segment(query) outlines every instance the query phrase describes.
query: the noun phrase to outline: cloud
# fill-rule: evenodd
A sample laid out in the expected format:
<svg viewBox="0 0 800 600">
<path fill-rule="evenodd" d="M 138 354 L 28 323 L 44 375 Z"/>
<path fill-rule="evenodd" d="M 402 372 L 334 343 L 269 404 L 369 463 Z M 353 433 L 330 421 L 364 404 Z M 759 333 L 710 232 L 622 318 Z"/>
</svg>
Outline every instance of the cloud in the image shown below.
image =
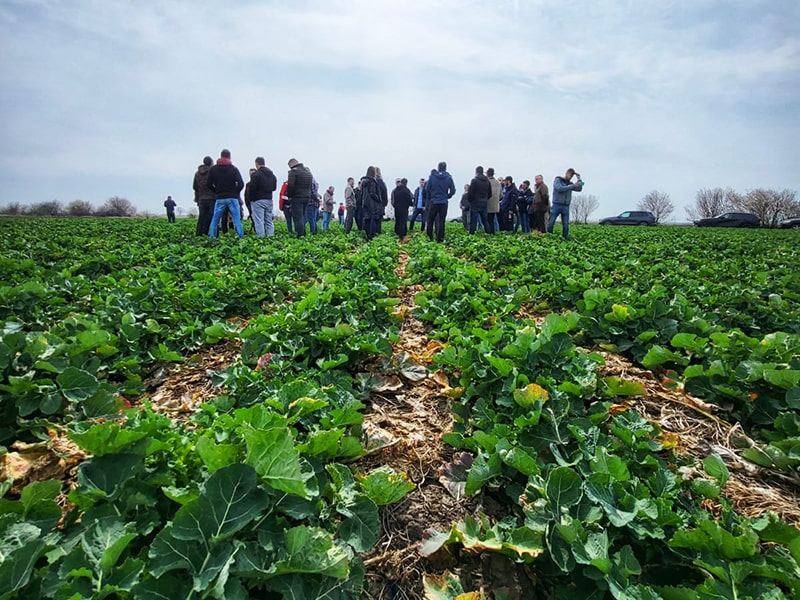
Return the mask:
<svg viewBox="0 0 800 600">
<path fill-rule="evenodd" d="M 800 39 L 795 31 L 800 5 L 788 0 L 719 2 L 706 0 L 649 3 L 629 1 L 387 1 L 209 2 L 130 3 L 93 0 L 6 0 L 0 4 L 1 67 L 0 173 L 4 181 L 0 202 L 84 198 L 99 204 L 112 195 L 126 196 L 142 209 L 157 211 L 167 193 L 187 208 L 191 201 L 190 179 L 202 156 L 230 147 L 242 171 L 261 153 L 280 175 L 290 155 L 308 163 L 322 184 L 339 185 L 348 175 L 359 176 L 369 164 L 381 165 L 388 179 L 406 175 L 412 182 L 444 158 L 459 185 L 469 180 L 477 163 L 525 180 L 540 171 L 549 180 L 572 164 L 588 179 L 605 215 L 625 210 L 653 188 L 670 193 L 677 204 L 688 203 L 700 187 L 800 187 L 791 162 L 794 135 L 800 133 L 795 105 L 800 89 Z M 791 180 L 770 184 L 774 172 L 788 173 Z"/>
</svg>

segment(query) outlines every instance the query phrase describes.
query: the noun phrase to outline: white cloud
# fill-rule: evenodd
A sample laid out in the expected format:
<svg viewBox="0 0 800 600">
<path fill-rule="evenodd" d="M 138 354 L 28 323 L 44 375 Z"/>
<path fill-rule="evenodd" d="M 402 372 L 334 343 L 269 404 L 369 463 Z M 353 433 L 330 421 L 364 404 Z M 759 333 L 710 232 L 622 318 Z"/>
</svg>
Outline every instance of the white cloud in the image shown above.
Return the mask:
<svg viewBox="0 0 800 600">
<path fill-rule="evenodd" d="M 406 175 L 412 182 L 444 158 L 460 187 L 479 163 L 521 180 L 542 172 L 549 181 L 571 164 L 582 171 L 606 214 L 629 208 L 651 188 L 669 192 L 677 204 L 689 203 L 697 189 L 716 185 L 800 188 L 793 166 L 793 138 L 800 130 L 795 106 L 800 85 L 800 39 L 795 32 L 800 6 L 790 0 L 721 3 L 710 0 L 659 2 L 569 1 L 353 1 L 109 3 L 98 0 L 0 0 L 0 110 L 6 116 L 0 128 L 0 172 L 4 181 L 0 202 L 85 198 L 98 204 L 114 194 L 128 197 L 142 209 L 157 210 L 168 192 L 187 207 L 191 199 L 190 179 L 202 156 L 229 147 L 243 172 L 259 153 L 281 174 L 290 155 L 306 161 L 323 184 L 336 184 L 374 164 L 382 166 L 388 179 Z M 775 172 L 786 173 L 793 180 L 770 183 Z"/>
</svg>

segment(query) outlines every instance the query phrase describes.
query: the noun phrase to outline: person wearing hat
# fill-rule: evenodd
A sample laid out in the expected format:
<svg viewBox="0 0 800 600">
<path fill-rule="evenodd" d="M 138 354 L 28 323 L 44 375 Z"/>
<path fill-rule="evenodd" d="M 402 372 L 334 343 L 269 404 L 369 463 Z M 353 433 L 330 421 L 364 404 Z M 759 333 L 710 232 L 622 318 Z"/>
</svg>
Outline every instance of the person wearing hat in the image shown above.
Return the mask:
<svg viewBox="0 0 800 600">
<path fill-rule="evenodd" d="M 175 210 L 176 204 L 174 200 L 173 200 L 171 196 L 167 196 L 167 198 L 164 203 L 166 209 L 168 221 L 170 223 L 175 223 Z"/>
</svg>

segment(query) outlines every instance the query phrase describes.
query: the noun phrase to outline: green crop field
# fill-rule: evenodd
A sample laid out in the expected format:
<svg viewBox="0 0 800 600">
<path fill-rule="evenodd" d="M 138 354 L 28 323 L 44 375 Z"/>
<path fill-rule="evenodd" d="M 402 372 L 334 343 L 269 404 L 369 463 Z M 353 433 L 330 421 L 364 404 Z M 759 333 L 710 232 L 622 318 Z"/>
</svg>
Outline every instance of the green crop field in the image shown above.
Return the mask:
<svg viewBox="0 0 800 600">
<path fill-rule="evenodd" d="M 444 245 L 418 235 L 402 243 L 388 232 L 369 242 L 337 229 L 295 240 L 280 225 L 275 238 L 195 238 L 193 220 L 0 219 L 0 490 L 0 598 L 227 599 L 474 598 L 767 599 L 800 598 L 800 234 L 791 230 L 574 227 L 570 243 L 557 236 L 519 235 L 471 236 L 449 223 Z"/>
</svg>

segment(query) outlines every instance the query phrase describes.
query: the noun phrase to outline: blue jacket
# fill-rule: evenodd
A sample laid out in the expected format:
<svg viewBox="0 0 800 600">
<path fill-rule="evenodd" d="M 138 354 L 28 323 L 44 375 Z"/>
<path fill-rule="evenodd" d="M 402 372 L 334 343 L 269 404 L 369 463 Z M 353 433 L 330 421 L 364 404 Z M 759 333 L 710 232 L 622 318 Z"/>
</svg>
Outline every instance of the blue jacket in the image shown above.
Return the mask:
<svg viewBox="0 0 800 600">
<path fill-rule="evenodd" d="M 580 192 L 583 186 L 579 183 L 572 184 L 563 177 L 557 176 L 554 181 L 553 186 L 552 200 L 553 204 L 557 204 L 569 206 L 571 202 L 572 191 L 576 191 Z"/>
<path fill-rule="evenodd" d="M 455 194 L 456 190 L 452 177 L 447 171 L 436 171 L 431 173 L 425 188 L 432 205 L 437 204 L 447 204 L 449 199 Z"/>
</svg>

